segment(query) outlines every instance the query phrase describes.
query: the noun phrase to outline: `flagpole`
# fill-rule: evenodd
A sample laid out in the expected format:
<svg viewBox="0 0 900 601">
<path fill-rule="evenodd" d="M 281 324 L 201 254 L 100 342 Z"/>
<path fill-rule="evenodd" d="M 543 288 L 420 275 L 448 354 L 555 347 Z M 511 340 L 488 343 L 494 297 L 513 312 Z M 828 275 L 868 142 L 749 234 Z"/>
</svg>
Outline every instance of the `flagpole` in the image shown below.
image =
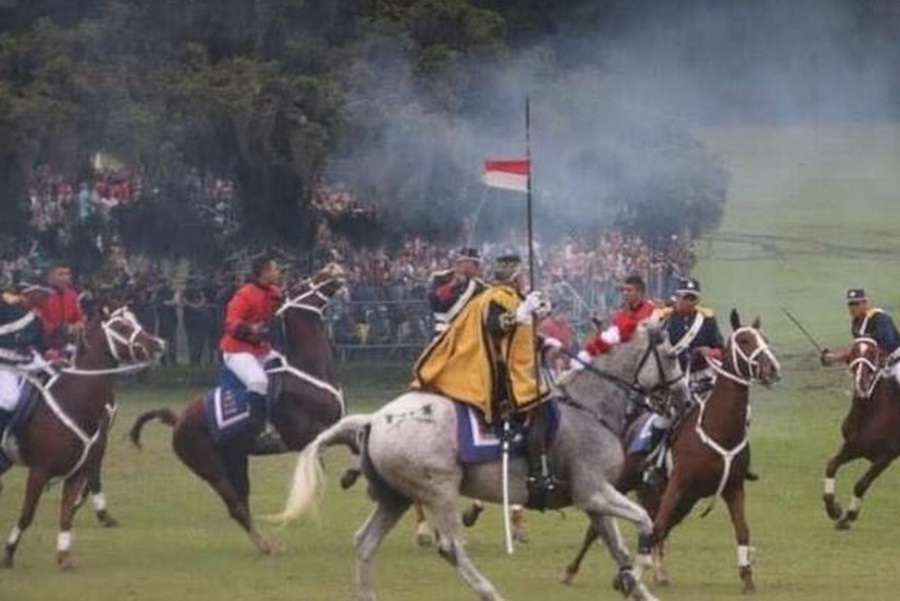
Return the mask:
<svg viewBox="0 0 900 601">
<path fill-rule="evenodd" d="M 535 291 L 535 271 L 533 241 L 533 220 L 532 197 L 532 170 L 530 136 L 530 96 L 526 94 L 525 105 L 526 146 L 527 176 L 527 224 L 528 248 L 529 282 L 531 291 Z"/>
</svg>

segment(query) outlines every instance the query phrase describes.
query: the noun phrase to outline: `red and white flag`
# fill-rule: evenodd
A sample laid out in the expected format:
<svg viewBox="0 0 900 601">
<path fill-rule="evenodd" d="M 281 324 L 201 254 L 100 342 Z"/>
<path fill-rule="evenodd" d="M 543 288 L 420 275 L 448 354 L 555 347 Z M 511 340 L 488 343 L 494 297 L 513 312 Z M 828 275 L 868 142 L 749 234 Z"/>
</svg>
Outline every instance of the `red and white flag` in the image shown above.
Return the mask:
<svg viewBox="0 0 900 601">
<path fill-rule="evenodd" d="M 530 169 L 530 161 L 526 159 L 500 159 L 496 160 L 486 160 L 482 179 L 485 184 L 492 187 L 501 188 L 525 193 L 528 189 L 528 177 Z"/>
</svg>

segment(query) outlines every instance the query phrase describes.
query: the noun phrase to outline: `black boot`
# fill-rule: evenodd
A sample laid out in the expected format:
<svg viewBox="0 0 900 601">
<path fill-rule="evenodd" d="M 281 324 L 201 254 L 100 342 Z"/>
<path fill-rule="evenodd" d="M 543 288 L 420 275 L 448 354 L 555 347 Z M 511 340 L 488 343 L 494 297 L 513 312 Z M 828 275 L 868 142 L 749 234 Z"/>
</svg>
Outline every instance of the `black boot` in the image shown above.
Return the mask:
<svg viewBox="0 0 900 601">
<path fill-rule="evenodd" d="M 548 495 L 550 498 L 558 492 L 560 483 L 552 472 L 547 451 L 547 425 L 542 409 L 538 408 L 532 415 L 532 421 L 528 436 L 528 451 L 529 473 L 527 484 L 529 495 L 529 506 L 539 509 L 546 508 Z"/>
<path fill-rule="evenodd" d="M 665 482 L 667 477 L 665 464 L 668 451 L 667 438 L 668 430 L 663 428 L 659 428 L 654 424 L 651 428 L 651 449 L 650 456 L 654 458 L 650 464 L 646 467 L 643 477 L 644 483 L 651 488 L 661 488 Z"/>
<path fill-rule="evenodd" d="M 268 414 L 267 407 L 267 397 L 255 392 L 247 391 L 247 400 L 250 406 L 251 418 L 250 430 L 252 438 L 251 453 L 255 455 L 267 455 L 278 454 L 288 451 L 277 431 L 272 427 L 267 418 Z"/>
<path fill-rule="evenodd" d="M 12 413 L 4 410 L 0 410 L 0 440 L 1 440 L 12 417 Z M 13 464 L 9 457 L 6 456 L 2 449 L 0 449 L 0 475 L 4 474 Z M 1 484 L 0 488 L 2 488 Z"/>
</svg>

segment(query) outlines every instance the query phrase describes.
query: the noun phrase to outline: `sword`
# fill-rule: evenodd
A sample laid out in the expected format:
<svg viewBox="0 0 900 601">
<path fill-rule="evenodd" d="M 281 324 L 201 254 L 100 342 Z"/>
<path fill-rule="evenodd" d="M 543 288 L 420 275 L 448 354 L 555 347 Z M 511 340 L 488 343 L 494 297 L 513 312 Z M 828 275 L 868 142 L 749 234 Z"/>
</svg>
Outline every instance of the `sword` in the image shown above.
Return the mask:
<svg viewBox="0 0 900 601">
<path fill-rule="evenodd" d="M 504 518 L 505 538 L 506 550 L 508 555 L 513 555 L 514 551 L 512 536 L 510 514 L 509 485 L 509 466 L 510 444 L 510 424 L 509 419 L 505 419 L 503 427 L 502 462 L 503 513 Z"/>
<path fill-rule="evenodd" d="M 788 309 L 781 307 L 781 310 L 787 317 L 797 328 L 819 353 L 820 355 L 826 351 L 815 339 L 799 321 Z"/>
</svg>

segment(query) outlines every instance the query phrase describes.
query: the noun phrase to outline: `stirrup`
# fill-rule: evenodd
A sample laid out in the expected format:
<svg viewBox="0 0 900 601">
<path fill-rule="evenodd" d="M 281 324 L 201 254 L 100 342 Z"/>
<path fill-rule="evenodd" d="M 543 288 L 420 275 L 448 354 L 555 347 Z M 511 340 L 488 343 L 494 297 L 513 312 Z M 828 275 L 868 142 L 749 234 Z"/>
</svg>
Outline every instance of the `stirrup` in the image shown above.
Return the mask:
<svg viewBox="0 0 900 601">
<path fill-rule="evenodd" d="M 256 455 L 267 455 L 285 453 L 288 449 L 278 433 L 272 427 L 268 427 L 260 433 L 254 438 L 252 446 L 252 453 Z"/>
</svg>

